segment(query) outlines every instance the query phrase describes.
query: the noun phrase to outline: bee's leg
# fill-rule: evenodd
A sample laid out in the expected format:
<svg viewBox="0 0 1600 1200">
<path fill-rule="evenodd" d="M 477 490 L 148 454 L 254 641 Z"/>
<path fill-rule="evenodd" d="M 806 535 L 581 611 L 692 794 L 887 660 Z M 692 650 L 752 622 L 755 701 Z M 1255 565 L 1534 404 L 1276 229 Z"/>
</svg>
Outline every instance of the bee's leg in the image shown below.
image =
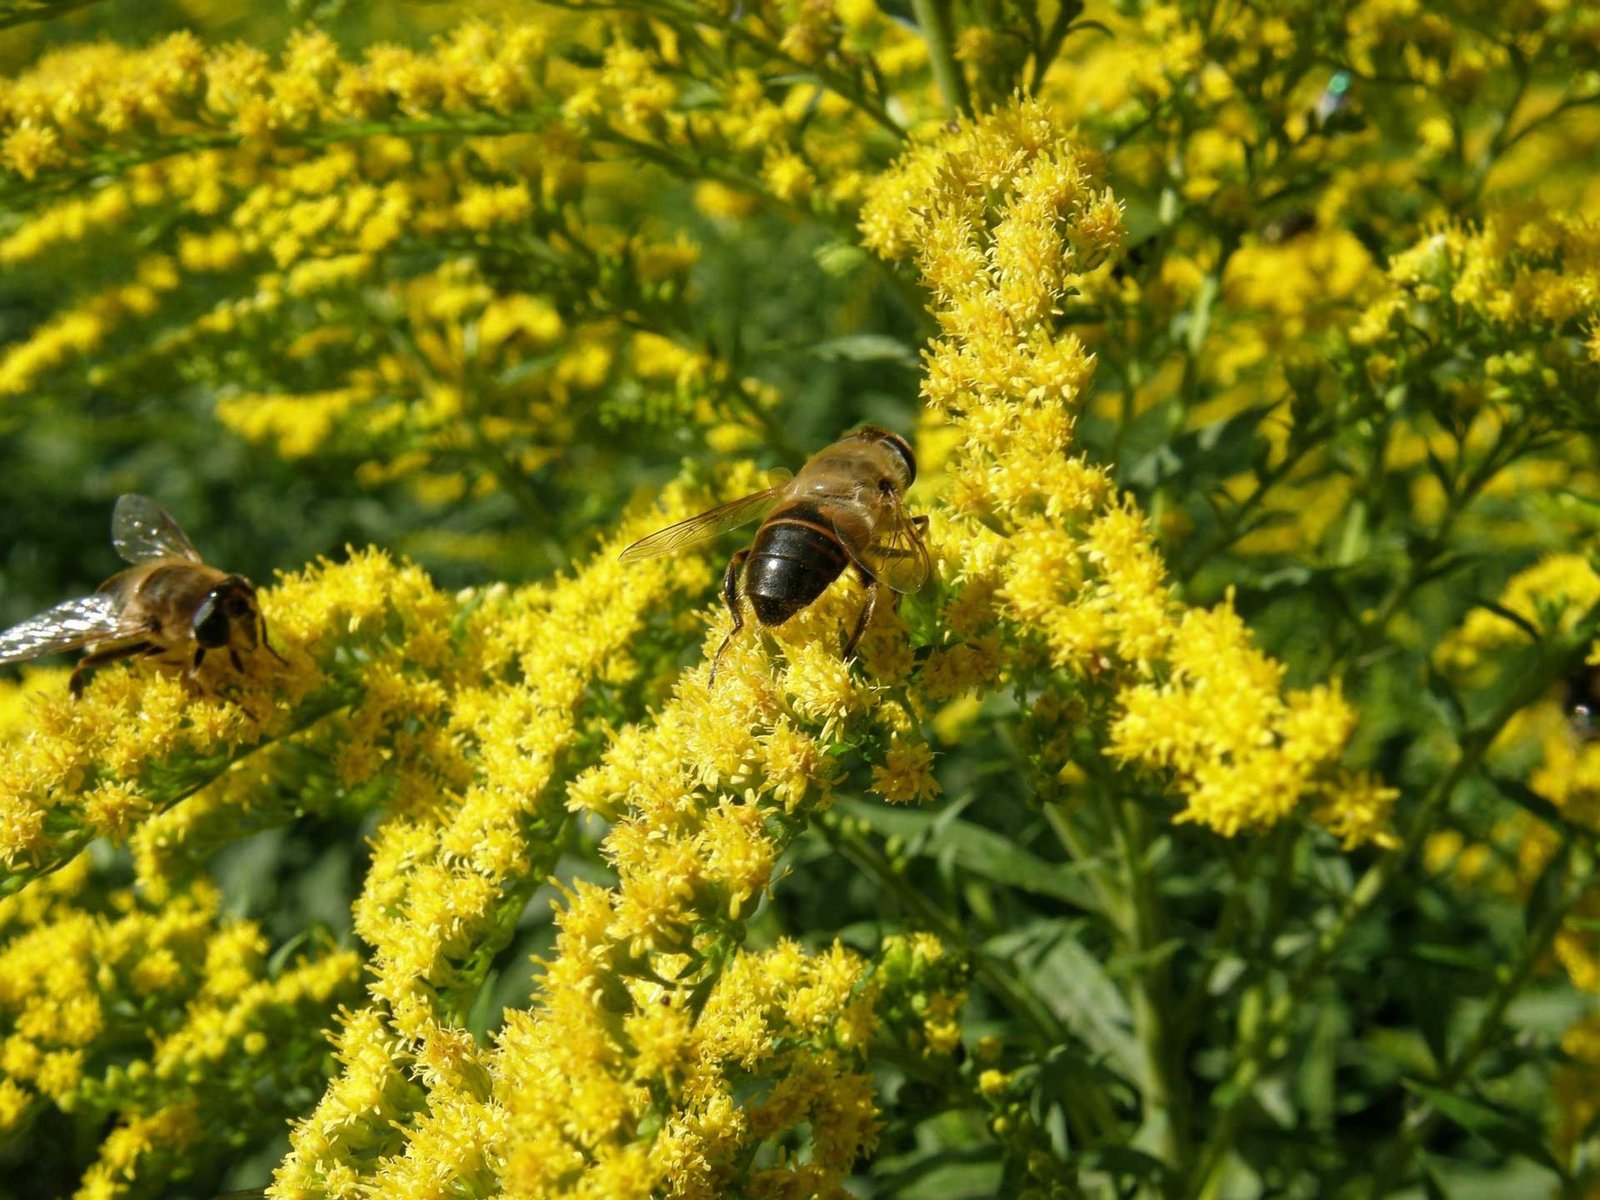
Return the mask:
<svg viewBox="0 0 1600 1200">
<path fill-rule="evenodd" d="M 236 649 L 230 647 L 229 652 L 230 661 L 236 672 L 243 673 L 244 667 L 243 663 Z"/>
<path fill-rule="evenodd" d="M 160 648 L 146 641 L 136 641 L 95 651 L 87 655 L 77 663 L 69 679 L 69 691 L 74 699 L 80 698 L 87 683 L 88 677 L 96 668 L 107 663 L 128 658 L 160 653 Z"/>
<path fill-rule="evenodd" d="M 264 619 L 258 617 L 259 625 L 258 631 L 260 644 L 281 664 L 287 666 L 288 662 L 269 642 Z"/>
<path fill-rule="evenodd" d="M 843 650 L 843 656 L 846 660 L 852 657 L 861 638 L 871 622 L 878 598 L 878 580 L 864 569 L 857 567 L 861 577 L 867 588 L 867 598 L 854 629 Z"/>
<path fill-rule="evenodd" d="M 714 657 L 708 683 L 708 688 L 714 685 L 720 659 L 735 636 L 742 630 L 744 623 L 740 609 L 738 588 L 740 571 L 751 551 L 747 548 L 735 553 L 730 559 L 726 569 L 723 585 L 723 598 L 732 618 L 732 627 L 724 639 Z"/>
</svg>

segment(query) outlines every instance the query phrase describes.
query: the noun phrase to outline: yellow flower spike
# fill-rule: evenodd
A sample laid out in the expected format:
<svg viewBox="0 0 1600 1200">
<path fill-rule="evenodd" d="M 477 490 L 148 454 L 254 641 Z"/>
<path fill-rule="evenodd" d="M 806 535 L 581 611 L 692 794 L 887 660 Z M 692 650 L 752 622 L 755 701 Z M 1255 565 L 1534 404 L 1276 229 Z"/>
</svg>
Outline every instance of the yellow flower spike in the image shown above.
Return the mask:
<svg viewBox="0 0 1600 1200">
<path fill-rule="evenodd" d="M 1003 641 L 984 653 L 964 645 L 936 651 L 918 682 L 935 704 L 962 691 L 966 674 L 1035 671 L 1040 639 L 1052 666 L 1107 685 L 1117 693 L 1109 751 L 1118 760 L 1163 769 L 1186 799 L 1180 819 L 1198 820 L 1224 834 L 1271 825 L 1330 786 L 1353 719 L 1334 691 L 1282 695 L 1282 667 L 1254 649 L 1229 603 L 1207 613 L 1185 610 L 1175 597 L 1147 522 L 1130 502 L 1115 499 L 1108 475 L 1072 455 L 1072 428 L 1094 364 L 1080 341 L 1053 328 L 1055 305 L 1121 245 L 1121 213 L 1115 198 L 1094 185 L 1089 157 L 1057 129 L 1045 105 L 1026 99 L 914 148 L 872 186 L 860 217 L 864 242 L 886 258 L 914 258 L 932 292 L 943 335 L 931 348 L 924 394 L 948 423 L 956 445 L 948 462 L 950 519 L 937 533 L 959 569 L 949 573 L 962 588 L 944 610 L 952 628 L 968 639 L 997 620 L 1026 639 L 1013 650 Z M 873 775 L 884 795 L 907 799 L 930 790 L 920 752 L 905 744 Z M 1344 780 L 1351 797 L 1349 837 L 1380 837 L 1382 788 Z M 1363 833 L 1359 811 L 1375 814 Z M 1006 538 L 979 521 L 1002 524 Z"/>
</svg>

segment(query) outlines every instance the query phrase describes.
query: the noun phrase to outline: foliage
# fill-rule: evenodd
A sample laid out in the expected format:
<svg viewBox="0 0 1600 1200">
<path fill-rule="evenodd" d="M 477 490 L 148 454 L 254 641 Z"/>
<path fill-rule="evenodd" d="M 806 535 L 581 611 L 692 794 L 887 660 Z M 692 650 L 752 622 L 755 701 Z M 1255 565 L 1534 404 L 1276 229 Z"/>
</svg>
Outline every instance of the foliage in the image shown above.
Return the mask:
<svg viewBox="0 0 1600 1200">
<path fill-rule="evenodd" d="M 0 685 L 0 1193 L 191 1198 L 265 1185 L 271 1197 L 1147 1196 L 1585 1194 L 1595 1190 L 1600 788 L 1596 434 L 1600 416 L 1600 16 L 1585 4 L 1193 3 L 588 2 L 499 11 L 329 3 L 255 8 L 68 3 L 0 4 L 0 493 L 13 510 L 0 613 L 19 621 L 109 574 L 103 521 L 119 491 L 160 496 L 215 562 L 257 578 L 272 645 L 235 672 L 217 655 L 195 685 L 153 662 L 102 669 L 79 701 L 49 665 Z M 729 624 L 717 584 L 731 541 L 627 565 L 618 551 L 652 530 L 749 491 L 864 420 L 913 435 L 934 581 L 876 617 L 854 662 L 838 654 L 862 601 L 848 577 L 780 628 L 745 631 L 707 676 Z"/>
</svg>

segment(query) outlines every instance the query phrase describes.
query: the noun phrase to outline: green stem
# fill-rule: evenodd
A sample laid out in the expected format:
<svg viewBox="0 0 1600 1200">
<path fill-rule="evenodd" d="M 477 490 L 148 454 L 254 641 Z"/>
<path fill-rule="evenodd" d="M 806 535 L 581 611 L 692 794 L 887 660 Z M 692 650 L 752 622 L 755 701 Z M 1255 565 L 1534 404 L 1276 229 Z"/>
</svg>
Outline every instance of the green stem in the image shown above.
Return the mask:
<svg viewBox="0 0 1600 1200">
<path fill-rule="evenodd" d="M 1273 834 L 1254 837 L 1235 875 L 1234 884 L 1226 897 L 1209 944 L 1209 960 L 1183 1002 L 1174 1024 L 1185 1038 L 1191 1036 L 1199 1023 L 1202 1010 L 1211 998 L 1212 981 L 1221 953 L 1231 947 L 1248 908 L 1249 885 L 1253 881 L 1260 863 L 1275 837 L 1282 838 L 1282 833 L 1275 830 Z"/>
<path fill-rule="evenodd" d="M 1085 869 L 1084 874 L 1102 913 L 1112 917 L 1128 908 L 1128 898 L 1118 889 L 1114 889 L 1099 866 L 1105 856 L 1091 849 L 1058 804 L 1044 804 L 1043 810 L 1047 822 L 1070 857 Z"/>
<path fill-rule="evenodd" d="M 1427 535 L 1405 556 L 1399 578 L 1374 616 L 1356 629 L 1353 644 L 1344 647 L 1343 656 L 1358 658 L 1381 642 L 1389 624 L 1416 591 L 1439 574 L 1441 552 L 1455 525 L 1483 489 L 1503 470 L 1510 465 L 1536 437 L 1530 433 L 1518 433 L 1503 438 L 1469 471 L 1459 461 L 1451 479 L 1440 479 L 1447 492 L 1447 506 L 1435 529 Z M 1380 511 L 1379 497 L 1375 494 L 1366 511 Z"/>
<path fill-rule="evenodd" d="M 1177 1025 L 1178 1009 L 1173 999 L 1169 958 L 1159 950 L 1165 939 L 1165 919 L 1148 862 L 1150 843 L 1147 816 L 1136 802 L 1107 796 L 1116 821 L 1128 886 L 1130 913 L 1122 935 L 1138 965 L 1133 1001 L 1135 1031 L 1144 1052 L 1143 1106 L 1146 1125 L 1154 1118 L 1158 1122 L 1160 1158 L 1175 1169 L 1187 1160 L 1189 1137 L 1189 1109 L 1181 1032 Z"/>
<path fill-rule="evenodd" d="M 947 108 L 954 119 L 971 116 L 971 106 L 965 79 L 954 52 L 949 0 L 911 0 L 912 10 L 927 46 L 931 69 Z"/>
<path fill-rule="evenodd" d="M 1051 1012 L 989 955 L 973 943 L 959 924 L 908 882 L 884 853 L 849 828 L 848 823 L 829 813 L 818 820 L 817 827 L 830 846 L 861 868 L 878 884 L 891 893 L 945 942 L 962 947 L 970 955 L 975 975 L 998 996 L 1044 1048 L 1065 1042 L 1067 1033 Z"/>
<path fill-rule="evenodd" d="M 576 10 L 598 10 L 647 12 L 665 21 L 710 28 L 774 61 L 790 67 L 797 73 L 809 75 L 854 105 L 899 140 L 904 139 L 906 131 L 890 114 L 882 102 L 862 89 L 846 74 L 824 63 L 803 61 L 785 53 L 780 44 L 753 32 L 748 22 L 720 16 L 673 3 L 647 0 L 549 0 L 554 6 Z"/>
<path fill-rule="evenodd" d="M 1220 530 L 1211 538 L 1191 553 L 1186 554 L 1172 572 L 1176 579 L 1191 580 L 1211 558 L 1227 549 L 1246 533 L 1241 527 L 1248 516 L 1263 503 L 1270 491 L 1286 478 L 1321 439 L 1313 432 L 1300 440 L 1297 446 L 1289 451 L 1281 462 L 1259 477 L 1251 493 L 1228 513 Z"/>
</svg>

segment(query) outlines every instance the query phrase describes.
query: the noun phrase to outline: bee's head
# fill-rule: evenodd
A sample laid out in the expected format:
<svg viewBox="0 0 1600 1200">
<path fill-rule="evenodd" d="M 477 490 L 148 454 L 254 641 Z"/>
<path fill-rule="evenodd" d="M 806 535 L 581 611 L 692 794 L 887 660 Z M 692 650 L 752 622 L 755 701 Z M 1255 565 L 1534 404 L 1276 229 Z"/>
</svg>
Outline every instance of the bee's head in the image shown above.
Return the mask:
<svg viewBox="0 0 1600 1200">
<path fill-rule="evenodd" d="M 890 430 L 874 425 L 865 425 L 854 432 L 852 436 L 871 443 L 882 445 L 891 451 L 903 464 L 906 475 L 904 487 L 908 487 L 915 481 L 917 470 L 915 454 L 906 439 Z"/>
<path fill-rule="evenodd" d="M 238 641 L 246 648 L 254 648 L 258 642 L 259 615 L 254 586 L 242 576 L 230 575 L 209 592 L 193 614 L 194 637 L 199 646 L 208 650 L 226 647 Z"/>
</svg>

